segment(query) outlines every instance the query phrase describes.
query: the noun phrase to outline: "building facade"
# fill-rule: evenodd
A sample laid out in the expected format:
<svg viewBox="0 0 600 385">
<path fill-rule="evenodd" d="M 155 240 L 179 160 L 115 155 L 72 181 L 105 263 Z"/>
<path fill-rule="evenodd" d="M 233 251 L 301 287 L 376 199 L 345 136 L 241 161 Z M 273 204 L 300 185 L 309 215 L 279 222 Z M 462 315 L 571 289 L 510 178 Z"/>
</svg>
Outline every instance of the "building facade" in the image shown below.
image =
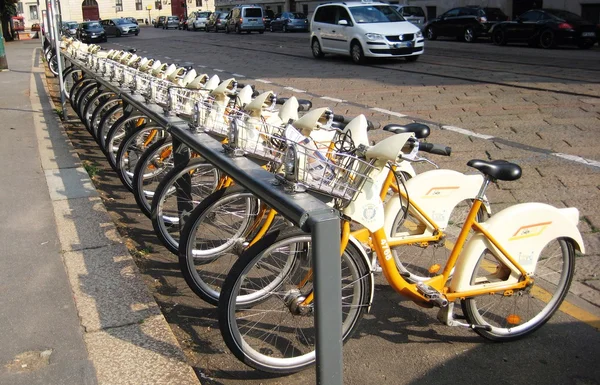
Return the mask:
<svg viewBox="0 0 600 385">
<path fill-rule="evenodd" d="M 471 5 L 500 8 L 507 15 L 514 17 L 532 8 L 554 8 L 567 10 L 582 16 L 593 22 L 600 23 L 600 0 L 383 0 L 393 4 L 404 4 L 420 6 L 426 12 L 428 19 L 433 18 L 455 7 Z M 278 0 L 215 0 L 215 9 L 226 11 L 239 4 L 258 4 L 277 13 L 285 11 L 302 12 L 310 16 L 316 7 L 327 1 Z"/>
<path fill-rule="evenodd" d="M 63 21 L 72 21 L 81 22 L 87 20 L 95 20 L 126 17 L 135 17 L 141 25 L 147 20 L 150 23 L 160 16 L 168 16 L 172 15 L 179 16 L 183 15 L 187 12 L 188 15 L 195 11 L 215 11 L 214 0 L 162 0 L 158 1 L 152 0 L 62 0 L 60 3 L 60 9 Z M 29 2 L 22 0 L 19 4 L 23 4 L 24 15 L 26 19 L 26 26 L 40 21 L 29 20 L 28 10 Z M 41 1 L 39 7 L 38 19 L 41 19 L 40 12 L 46 8 L 45 2 Z M 35 0 L 31 3 L 38 5 Z"/>
</svg>

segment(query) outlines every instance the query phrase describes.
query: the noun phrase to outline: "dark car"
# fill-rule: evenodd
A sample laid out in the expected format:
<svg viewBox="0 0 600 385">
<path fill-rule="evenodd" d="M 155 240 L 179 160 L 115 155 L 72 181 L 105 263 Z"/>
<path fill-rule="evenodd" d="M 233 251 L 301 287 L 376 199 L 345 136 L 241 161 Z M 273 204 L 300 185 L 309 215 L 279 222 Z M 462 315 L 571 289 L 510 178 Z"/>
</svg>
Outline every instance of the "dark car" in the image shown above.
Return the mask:
<svg viewBox="0 0 600 385">
<path fill-rule="evenodd" d="M 438 37 L 452 37 L 469 42 L 474 42 L 480 37 L 488 37 L 490 29 L 497 23 L 508 20 L 508 17 L 498 8 L 466 7 L 458 7 L 448 11 L 437 18 L 431 20 L 425 25 L 424 29 L 426 37 L 430 40 L 434 40 Z"/>
<path fill-rule="evenodd" d="M 522 14 L 513 21 L 497 24 L 492 30 L 492 41 L 497 45 L 504 45 L 510 42 L 525 42 L 532 46 L 540 46 L 547 49 L 561 44 L 570 45 L 576 45 L 584 50 L 593 46 L 598 38 L 596 25 L 571 12 L 553 9 L 537 9 L 528 11 Z"/>
<path fill-rule="evenodd" d="M 308 31 L 309 25 L 307 18 L 303 13 L 291 12 L 283 12 L 283 13 L 275 15 L 275 18 L 271 21 L 270 28 L 271 33 L 275 31 L 280 30 L 284 32 L 293 31 Z"/>
<path fill-rule="evenodd" d="M 96 41 L 101 42 L 107 42 L 107 37 L 105 31 L 100 22 L 96 21 L 82 22 L 77 29 L 76 34 L 77 38 L 83 42 L 91 43 Z"/>
<path fill-rule="evenodd" d="M 271 21 L 275 18 L 274 12 L 272 10 L 268 9 L 265 9 L 263 13 L 263 20 L 266 28 L 268 29 L 270 26 Z"/>
<path fill-rule="evenodd" d="M 165 19 L 166 21 L 166 16 L 159 16 L 158 19 L 156 19 L 154 26 L 156 28 L 163 27 L 164 25 Z"/>
<path fill-rule="evenodd" d="M 228 15 L 228 12 L 218 12 L 218 11 L 211 14 L 206 23 L 205 29 L 208 33 L 213 30 L 217 32 L 220 30 L 225 30 L 226 23 L 226 19 Z"/>
</svg>

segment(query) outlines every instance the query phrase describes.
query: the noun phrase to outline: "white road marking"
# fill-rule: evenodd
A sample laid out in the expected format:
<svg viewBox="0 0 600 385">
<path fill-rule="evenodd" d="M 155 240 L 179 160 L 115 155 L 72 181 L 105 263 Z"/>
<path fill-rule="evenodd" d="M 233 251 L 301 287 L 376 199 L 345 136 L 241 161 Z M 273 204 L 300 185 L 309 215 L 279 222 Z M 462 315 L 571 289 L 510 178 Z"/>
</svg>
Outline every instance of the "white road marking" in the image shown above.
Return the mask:
<svg viewBox="0 0 600 385">
<path fill-rule="evenodd" d="M 375 107 L 374 107 L 370 109 L 372 110 L 388 114 L 394 116 L 402 118 L 408 116 L 403 114 L 388 110 Z"/>
<path fill-rule="evenodd" d="M 302 90 L 291 87 L 284 87 L 284 88 L 293 92 L 304 93 L 307 91 L 303 90 Z"/>
<path fill-rule="evenodd" d="M 339 103 L 343 103 L 347 101 L 346 100 L 335 98 L 330 97 L 326 96 L 322 96 L 321 99 L 327 100 Z"/>
<path fill-rule="evenodd" d="M 494 136 L 476 133 L 459 127 L 451 126 L 442 126 L 442 129 L 444 129 L 452 131 L 463 134 L 469 136 L 476 137 L 482 139 L 488 140 L 494 138 Z"/>
<path fill-rule="evenodd" d="M 170 60 L 171 58 L 167 56 L 164 56 L 165 59 Z"/>
<path fill-rule="evenodd" d="M 203 68 L 207 68 L 207 66 L 203 65 L 199 65 L 196 67 Z"/>
<path fill-rule="evenodd" d="M 224 70 L 220 69 L 215 69 L 217 68 L 213 69 L 214 71 L 219 72 L 224 72 Z"/>
<path fill-rule="evenodd" d="M 246 76 L 244 75 L 233 73 L 232 76 L 237 77 L 245 78 Z"/>
<path fill-rule="evenodd" d="M 600 168 L 600 162 L 598 161 L 583 158 L 579 156 L 561 153 L 552 153 L 552 155 L 565 159 L 573 161 L 587 165 Z"/>
<path fill-rule="evenodd" d="M 271 84 L 272 82 L 267 80 L 261 79 L 255 79 L 255 81 L 267 84 Z"/>
</svg>

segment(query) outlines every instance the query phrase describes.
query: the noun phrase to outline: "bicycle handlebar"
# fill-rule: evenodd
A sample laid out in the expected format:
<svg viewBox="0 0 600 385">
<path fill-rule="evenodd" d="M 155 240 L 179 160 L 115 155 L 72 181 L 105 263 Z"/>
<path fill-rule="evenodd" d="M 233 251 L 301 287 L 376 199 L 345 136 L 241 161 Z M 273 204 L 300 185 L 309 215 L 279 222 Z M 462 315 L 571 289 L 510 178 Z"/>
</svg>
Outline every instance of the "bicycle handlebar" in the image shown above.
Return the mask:
<svg viewBox="0 0 600 385">
<path fill-rule="evenodd" d="M 349 123 L 352 119 L 346 117 L 342 115 L 336 114 L 334 114 L 333 119 L 334 122 L 341 123 L 345 126 L 345 125 Z M 373 130 L 378 129 L 382 126 L 379 122 L 374 122 L 367 120 L 367 130 L 369 131 Z"/>
<path fill-rule="evenodd" d="M 419 150 L 433 154 L 445 156 L 450 156 L 452 151 L 451 147 L 447 146 L 440 145 L 432 143 L 420 143 L 419 146 Z"/>
</svg>

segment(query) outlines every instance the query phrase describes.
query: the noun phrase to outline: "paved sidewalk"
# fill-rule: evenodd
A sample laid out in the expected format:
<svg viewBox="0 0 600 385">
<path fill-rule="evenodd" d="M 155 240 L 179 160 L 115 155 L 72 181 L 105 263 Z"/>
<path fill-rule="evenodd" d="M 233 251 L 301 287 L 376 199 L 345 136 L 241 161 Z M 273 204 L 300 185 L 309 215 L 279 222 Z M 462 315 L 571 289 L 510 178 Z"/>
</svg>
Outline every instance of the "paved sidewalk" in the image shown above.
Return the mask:
<svg viewBox="0 0 600 385">
<path fill-rule="evenodd" d="M 0 218 L 0 329 L 0 384 L 199 384 L 198 379 L 190 366 L 155 301 L 141 279 L 138 271 L 71 144 L 61 128 L 44 87 L 44 64 L 39 61 L 39 40 L 7 43 L 7 57 L 11 71 L 0 73 L 0 132 L 2 136 L 0 148 L 6 163 L 0 170 Z"/>
</svg>

